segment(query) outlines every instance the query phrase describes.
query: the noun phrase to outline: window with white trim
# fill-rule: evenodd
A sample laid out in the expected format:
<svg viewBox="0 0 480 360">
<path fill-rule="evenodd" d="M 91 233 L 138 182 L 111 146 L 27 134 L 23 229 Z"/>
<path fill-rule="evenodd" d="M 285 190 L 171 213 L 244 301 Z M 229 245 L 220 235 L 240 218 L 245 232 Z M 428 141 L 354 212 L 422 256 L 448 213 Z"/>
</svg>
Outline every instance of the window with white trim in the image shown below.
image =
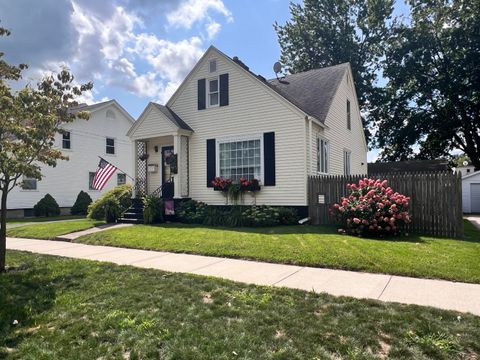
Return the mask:
<svg viewBox="0 0 480 360">
<path fill-rule="evenodd" d="M 89 172 L 89 190 L 97 190 L 93 187 L 93 183 L 96 173 L 96 172 Z"/>
<path fill-rule="evenodd" d="M 117 176 L 117 185 L 122 185 L 126 184 L 126 174 L 122 173 L 118 173 Z"/>
<path fill-rule="evenodd" d="M 24 190 L 37 190 L 37 179 L 25 177 L 23 177 L 21 188 Z"/>
<path fill-rule="evenodd" d="M 344 175 L 351 175 L 351 152 L 348 150 L 344 150 Z"/>
<path fill-rule="evenodd" d="M 208 103 L 208 107 L 214 107 L 219 106 L 219 78 L 217 77 L 212 79 L 208 79 L 207 84 Z"/>
<path fill-rule="evenodd" d="M 212 59 L 211 61 L 210 59 L 209 66 L 209 72 L 212 73 L 216 72 L 217 70 L 217 64 L 216 59 Z"/>
<path fill-rule="evenodd" d="M 329 170 L 329 141 L 324 138 L 318 136 L 317 141 L 317 172 L 320 173 L 327 174 Z"/>
<path fill-rule="evenodd" d="M 262 181 L 263 158 L 262 147 L 263 137 L 254 137 L 241 139 L 221 140 L 217 140 L 217 173 L 220 177 L 233 180 L 238 181 L 242 178 L 249 180 L 254 178 Z"/>
<path fill-rule="evenodd" d="M 67 150 L 71 149 L 71 132 L 67 131 L 64 131 L 62 135 L 62 148 Z"/>
<path fill-rule="evenodd" d="M 115 154 L 115 139 L 111 138 L 106 138 L 106 154 Z"/>
</svg>

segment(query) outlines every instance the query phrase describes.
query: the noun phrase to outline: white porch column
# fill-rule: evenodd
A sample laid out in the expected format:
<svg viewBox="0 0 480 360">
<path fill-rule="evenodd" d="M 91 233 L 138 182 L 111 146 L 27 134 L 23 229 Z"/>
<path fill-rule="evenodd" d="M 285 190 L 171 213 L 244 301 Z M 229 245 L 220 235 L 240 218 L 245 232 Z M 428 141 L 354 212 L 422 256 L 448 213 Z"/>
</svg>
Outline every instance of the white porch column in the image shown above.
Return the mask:
<svg viewBox="0 0 480 360">
<path fill-rule="evenodd" d="M 133 167 L 133 171 L 130 173 L 133 175 L 131 175 L 135 180 L 133 181 L 132 182 L 132 198 L 135 198 L 136 196 L 135 183 L 136 178 L 137 180 L 137 171 L 138 167 L 137 160 L 138 162 L 137 149 L 137 142 L 135 139 L 132 143 L 132 155 Z"/>
<path fill-rule="evenodd" d="M 174 154 L 177 154 L 177 174 L 173 174 L 174 182 L 174 198 L 180 198 L 181 196 L 181 182 L 182 178 L 180 162 L 182 157 L 181 150 L 182 152 L 181 145 L 181 136 L 178 134 L 173 134 L 173 140 Z"/>
</svg>

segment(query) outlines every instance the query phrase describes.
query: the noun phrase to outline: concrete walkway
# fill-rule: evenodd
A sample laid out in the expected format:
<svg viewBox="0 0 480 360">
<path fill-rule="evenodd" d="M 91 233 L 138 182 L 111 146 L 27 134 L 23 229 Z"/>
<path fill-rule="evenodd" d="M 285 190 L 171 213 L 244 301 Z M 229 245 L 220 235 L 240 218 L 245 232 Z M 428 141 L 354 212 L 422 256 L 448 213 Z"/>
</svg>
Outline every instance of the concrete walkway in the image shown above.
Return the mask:
<svg viewBox="0 0 480 360">
<path fill-rule="evenodd" d="M 470 216 L 466 216 L 465 219 L 469 220 L 471 223 L 479 229 L 480 229 L 480 215 L 468 215 Z"/>
<path fill-rule="evenodd" d="M 99 232 L 106 230 L 132 226 L 134 224 L 106 224 L 84 230 L 62 235 L 56 237 L 56 240 L 63 241 L 71 241 L 76 239 L 82 236 L 91 234 Z"/>
<path fill-rule="evenodd" d="M 66 242 L 13 238 L 7 238 L 8 249 L 75 258 L 111 262 L 116 264 L 169 271 L 211 276 L 252 284 L 292 288 L 318 292 L 324 292 L 338 296 L 346 296 L 428 306 L 471 313 L 480 316 L 480 285 L 437 280 L 420 279 L 398 276 L 286 265 L 194 255 L 120 248 L 105 246 L 97 246 Z"/>
</svg>

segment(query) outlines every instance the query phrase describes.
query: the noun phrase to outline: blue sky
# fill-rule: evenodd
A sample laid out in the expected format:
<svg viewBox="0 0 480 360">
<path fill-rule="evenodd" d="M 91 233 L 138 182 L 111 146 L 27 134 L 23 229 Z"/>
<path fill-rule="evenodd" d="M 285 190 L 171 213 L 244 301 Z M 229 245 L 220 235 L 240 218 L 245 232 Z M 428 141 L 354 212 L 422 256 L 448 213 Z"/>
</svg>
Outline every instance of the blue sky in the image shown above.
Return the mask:
<svg viewBox="0 0 480 360">
<path fill-rule="evenodd" d="M 68 66 L 76 76 L 79 82 L 94 81 L 94 89 L 82 99 L 89 103 L 115 98 L 136 119 L 149 101 L 164 103 L 174 91 L 205 50 L 212 44 L 230 56 L 238 56 L 255 72 L 268 78 L 273 76 L 272 64 L 279 59 L 280 51 L 273 26 L 274 21 L 282 24 L 289 19 L 289 0 L 78 0 L 0 0 L 0 24 L 12 31 L 12 36 L 0 39 L 0 49 L 6 53 L 6 59 L 14 63 L 22 62 L 31 65 L 24 78 L 32 82 L 50 71 L 58 71 L 60 65 Z M 404 13 L 404 3 L 398 3 L 396 13 Z"/>
</svg>

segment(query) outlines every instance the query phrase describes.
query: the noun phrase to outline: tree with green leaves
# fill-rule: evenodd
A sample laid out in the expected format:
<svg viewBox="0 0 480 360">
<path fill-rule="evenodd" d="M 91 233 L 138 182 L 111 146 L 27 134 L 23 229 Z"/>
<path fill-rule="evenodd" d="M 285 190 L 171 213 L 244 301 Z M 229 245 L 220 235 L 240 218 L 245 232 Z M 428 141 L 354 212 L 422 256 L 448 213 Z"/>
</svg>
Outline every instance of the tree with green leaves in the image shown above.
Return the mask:
<svg viewBox="0 0 480 360">
<path fill-rule="evenodd" d="M 476 0 L 410 0 L 409 4 L 411 11 L 409 21 L 395 26 L 386 46 L 387 51 L 384 66 L 384 75 L 388 80 L 385 90 L 385 101 L 377 120 L 378 131 L 377 145 L 384 149 L 381 155 L 383 160 L 402 160 L 415 157 L 419 158 L 430 159 L 446 156 L 454 149 L 460 149 L 469 157 L 476 170 L 480 169 L 480 2 Z"/>
<path fill-rule="evenodd" d="M 79 104 L 74 100 L 85 91 L 90 90 L 93 85 L 89 83 L 78 86 L 74 85 L 74 77 L 68 70 L 64 69 L 58 74 L 44 77 L 38 84 L 37 88 L 27 86 L 18 91 L 14 91 L 10 86 L 8 81 L 16 81 L 20 79 L 22 70 L 26 68 L 26 65 L 13 66 L 2 59 L 4 54 L 0 52 L 0 193 L 1 197 L 0 234 L 0 272 L 5 270 L 6 240 L 6 223 L 7 201 L 8 194 L 13 188 L 21 183 L 24 176 L 41 180 L 41 165 L 55 166 L 58 160 L 67 160 L 60 150 L 56 149 L 54 145 L 55 135 L 62 132 L 62 125 L 73 121 L 77 118 L 88 119 L 88 112 L 73 113 L 70 109 Z M 0 28 L 0 36 L 10 36 L 9 30 Z"/>
<path fill-rule="evenodd" d="M 305 0 L 303 4 L 290 3 L 291 20 L 282 25 L 274 24 L 281 50 L 281 62 L 289 72 L 293 73 L 350 62 L 359 99 L 360 106 L 364 114 L 373 112 L 378 103 L 379 89 L 376 84 L 380 67 L 380 61 L 384 55 L 384 43 L 389 34 L 394 0 L 369 0 L 365 1 L 349 0 Z"/>
</svg>

